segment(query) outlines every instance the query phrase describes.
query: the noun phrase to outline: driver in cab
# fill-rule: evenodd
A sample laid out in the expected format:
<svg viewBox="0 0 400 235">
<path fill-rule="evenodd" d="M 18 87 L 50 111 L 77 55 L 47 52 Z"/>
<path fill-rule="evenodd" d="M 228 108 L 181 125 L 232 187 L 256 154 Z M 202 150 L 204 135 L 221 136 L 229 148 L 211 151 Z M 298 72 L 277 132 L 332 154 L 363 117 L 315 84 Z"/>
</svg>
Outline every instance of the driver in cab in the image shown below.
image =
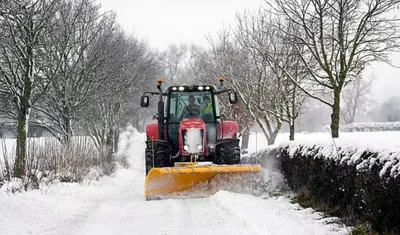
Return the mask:
<svg viewBox="0 0 400 235">
<path fill-rule="evenodd" d="M 212 114 L 212 105 L 210 101 L 210 97 L 206 96 L 206 98 L 205 96 L 203 100 L 204 104 L 204 108 L 203 113 L 206 114 Z"/>
<path fill-rule="evenodd" d="M 182 113 L 182 117 L 186 117 L 190 115 L 191 116 L 197 116 L 199 115 L 201 110 L 200 105 L 196 104 L 195 103 L 195 97 L 192 95 L 190 95 L 189 98 L 189 104 L 185 106 L 185 107 Z"/>
</svg>

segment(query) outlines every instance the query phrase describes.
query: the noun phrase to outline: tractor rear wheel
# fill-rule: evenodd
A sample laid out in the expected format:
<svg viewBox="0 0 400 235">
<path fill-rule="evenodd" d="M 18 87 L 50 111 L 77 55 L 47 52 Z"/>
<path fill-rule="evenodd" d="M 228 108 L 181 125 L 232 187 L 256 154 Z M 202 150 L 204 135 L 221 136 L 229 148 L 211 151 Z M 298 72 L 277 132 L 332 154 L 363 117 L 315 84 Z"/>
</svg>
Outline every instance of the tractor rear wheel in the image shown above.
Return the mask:
<svg viewBox="0 0 400 235">
<path fill-rule="evenodd" d="M 214 163 L 219 164 L 233 165 L 234 164 L 240 164 L 240 148 L 236 139 L 231 139 L 233 140 L 224 140 L 216 146 L 216 153 Z"/>
</svg>

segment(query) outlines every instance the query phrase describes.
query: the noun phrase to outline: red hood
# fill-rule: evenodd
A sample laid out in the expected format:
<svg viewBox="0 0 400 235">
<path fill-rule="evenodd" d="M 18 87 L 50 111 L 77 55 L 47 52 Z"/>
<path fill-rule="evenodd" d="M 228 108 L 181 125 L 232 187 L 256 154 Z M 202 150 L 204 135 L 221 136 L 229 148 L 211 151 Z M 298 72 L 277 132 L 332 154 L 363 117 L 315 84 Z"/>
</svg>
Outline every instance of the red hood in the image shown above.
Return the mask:
<svg viewBox="0 0 400 235">
<path fill-rule="evenodd" d="M 188 129 L 193 128 L 205 129 L 205 122 L 200 118 L 186 118 L 182 120 L 180 124 L 180 130 L 184 130 Z"/>
</svg>

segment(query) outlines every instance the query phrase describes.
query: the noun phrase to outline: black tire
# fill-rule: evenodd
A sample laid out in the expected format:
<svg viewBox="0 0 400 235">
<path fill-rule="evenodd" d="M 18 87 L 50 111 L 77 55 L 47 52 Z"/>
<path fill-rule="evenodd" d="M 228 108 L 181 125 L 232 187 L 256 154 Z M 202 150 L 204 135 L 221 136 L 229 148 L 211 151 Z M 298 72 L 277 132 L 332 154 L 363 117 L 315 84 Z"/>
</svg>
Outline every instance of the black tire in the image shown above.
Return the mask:
<svg viewBox="0 0 400 235">
<path fill-rule="evenodd" d="M 146 176 L 147 176 L 149 171 L 153 168 L 153 154 L 151 149 L 147 149 L 146 147 L 145 154 L 145 162 Z"/>
<path fill-rule="evenodd" d="M 216 149 L 216 155 L 214 161 L 215 164 L 219 164 L 219 165 L 223 164 L 230 165 L 236 164 L 240 164 L 240 146 L 239 148 L 238 143 L 239 142 L 234 139 L 230 140 L 224 140 L 224 142 L 217 144 Z"/>
<path fill-rule="evenodd" d="M 160 167 L 166 167 L 171 166 L 171 150 L 169 146 L 164 143 L 166 142 L 154 142 L 148 141 L 147 146 L 145 153 L 145 160 L 146 176 L 153 167 L 159 168 Z M 153 149 L 152 144 L 154 144 L 154 157 L 153 154 Z"/>
</svg>

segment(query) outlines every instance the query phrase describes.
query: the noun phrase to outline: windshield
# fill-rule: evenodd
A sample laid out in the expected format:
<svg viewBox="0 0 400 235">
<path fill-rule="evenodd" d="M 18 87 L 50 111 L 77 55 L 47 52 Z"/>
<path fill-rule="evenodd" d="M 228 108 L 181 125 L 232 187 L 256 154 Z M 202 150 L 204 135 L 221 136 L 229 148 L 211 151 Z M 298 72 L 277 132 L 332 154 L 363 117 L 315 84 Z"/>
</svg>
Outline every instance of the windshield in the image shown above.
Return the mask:
<svg viewBox="0 0 400 235">
<path fill-rule="evenodd" d="M 213 103 L 211 99 L 211 91 L 194 91 L 192 92 L 171 92 L 169 102 L 169 107 L 170 107 L 168 115 L 169 122 L 175 123 L 173 122 L 179 123 L 182 119 L 190 117 L 198 117 L 202 118 L 206 122 L 213 122 L 214 118 Z"/>
</svg>

